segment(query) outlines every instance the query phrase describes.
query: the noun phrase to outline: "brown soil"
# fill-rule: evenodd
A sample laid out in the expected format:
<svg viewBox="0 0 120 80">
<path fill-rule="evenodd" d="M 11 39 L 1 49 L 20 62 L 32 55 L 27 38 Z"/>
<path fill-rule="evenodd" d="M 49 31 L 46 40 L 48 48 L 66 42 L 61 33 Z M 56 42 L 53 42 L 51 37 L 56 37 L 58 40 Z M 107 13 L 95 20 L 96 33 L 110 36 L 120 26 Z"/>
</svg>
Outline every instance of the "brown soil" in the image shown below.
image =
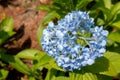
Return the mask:
<svg viewBox="0 0 120 80">
<path fill-rule="evenodd" d="M 38 0 L 0 0 L 0 20 L 2 20 L 2 17 L 13 17 L 14 19 L 14 30 L 16 33 L 15 35 L 8 40 L 7 41 L 4 46 L 4 47 L 8 49 L 9 52 L 12 52 L 12 54 L 15 54 L 21 50 L 25 49 L 26 48 L 33 48 L 40 49 L 39 44 L 38 46 L 37 35 L 37 30 L 40 24 L 40 23 L 46 12 L 36 10 L 36 8 L 39 4 L 40 6 L 40 1 Z"/>
</svg>

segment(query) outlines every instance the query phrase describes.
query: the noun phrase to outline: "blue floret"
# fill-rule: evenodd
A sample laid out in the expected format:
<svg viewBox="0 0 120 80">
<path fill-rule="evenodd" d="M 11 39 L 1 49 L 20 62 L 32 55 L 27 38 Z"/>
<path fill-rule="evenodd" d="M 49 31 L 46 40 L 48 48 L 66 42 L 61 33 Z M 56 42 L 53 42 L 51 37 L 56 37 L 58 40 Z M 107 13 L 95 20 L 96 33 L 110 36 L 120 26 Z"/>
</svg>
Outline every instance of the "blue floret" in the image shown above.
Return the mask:
<svg viewBox="0 0 120 80">
<path fill-rule="evenodd" d="M 43 31 L 43 35 L 41 41 L 42 46 L 43 50 L 45 50 L 49 56 L 53 57 L 58 65 L 59 66 L 66 70 L 72 71 L 77 69 L 78 70 L 82 69 L 80 68 L 87 65 L 92 65 L 95 61 L 95 59 L 101 57 L 106 50 L 106 47 L 105 49 L 108 33 L 108 31 L 107 30 L 103 30 L 103 28 L 102 26 L 100 27 L 94 25 L 94 19 L 89 17 L 89 13 L 80 11 L 71 11 L 73 12 L 69 13 L 62 19 L 57 22 L 57 24 L 56 26 L 53 22 L 49 22 L 48 26 Z M 88 36 L 85 35 L 88 34 Z"/>
</svg>

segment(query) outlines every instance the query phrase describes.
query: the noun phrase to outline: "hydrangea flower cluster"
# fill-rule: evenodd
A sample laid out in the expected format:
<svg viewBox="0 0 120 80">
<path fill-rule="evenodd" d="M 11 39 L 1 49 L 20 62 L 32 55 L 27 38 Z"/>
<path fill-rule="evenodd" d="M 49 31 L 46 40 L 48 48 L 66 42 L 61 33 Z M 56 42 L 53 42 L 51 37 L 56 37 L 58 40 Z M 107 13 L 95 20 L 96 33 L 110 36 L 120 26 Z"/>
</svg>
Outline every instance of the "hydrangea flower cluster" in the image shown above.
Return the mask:
<svg viewBox="0 0 120 80">
<path fill-rule="evenodd" d="M 96 58 L 101 57 L 106 50 L 107 49 L 105 49 L 108 32 L 107 30 L 103 30 L 103 27 L 99 27 L 94 25 L 94 19 L 89 17 L 89 13 L 80 11 L 71 11 L 73 12 L 69 13 L 62 19 L 57 22 L 57 24 L 56 26 L 53 22 L 49 22 L 48 26 L 43 31 L 43 35 L 41 41 L 42 46 L 43 50 L 45 50 L 49 56 L 52 56 L 56 61 L 58 65 L 59 66 L 66 70 L 72 71 L 77 69 L 78 70 L 82 69 L 80 68 L 87 65 L 92 65 L 95 61 Z"/>
</svg>

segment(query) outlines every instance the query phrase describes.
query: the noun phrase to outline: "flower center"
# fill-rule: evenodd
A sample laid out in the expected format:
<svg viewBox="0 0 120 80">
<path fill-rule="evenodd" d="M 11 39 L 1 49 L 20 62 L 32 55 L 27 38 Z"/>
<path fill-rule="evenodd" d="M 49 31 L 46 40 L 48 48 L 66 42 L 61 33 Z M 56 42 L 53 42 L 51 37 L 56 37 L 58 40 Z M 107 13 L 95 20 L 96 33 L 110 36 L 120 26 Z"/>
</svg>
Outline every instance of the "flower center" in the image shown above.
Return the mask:
<svg viewBox="0 0 120 80">
<path fill-rule="evenodd" d="M 82 33 L 78 32 L 77 34 L 77 38 L 76 43 L 82 45 L 80 46 L 87 47 L 85 46 L 91 47 L 89 45 L 89 41 L 92 40 L 91 36 L 93 35 L 91 33 L 87 31 L 87 32 Z"/>
</svg>

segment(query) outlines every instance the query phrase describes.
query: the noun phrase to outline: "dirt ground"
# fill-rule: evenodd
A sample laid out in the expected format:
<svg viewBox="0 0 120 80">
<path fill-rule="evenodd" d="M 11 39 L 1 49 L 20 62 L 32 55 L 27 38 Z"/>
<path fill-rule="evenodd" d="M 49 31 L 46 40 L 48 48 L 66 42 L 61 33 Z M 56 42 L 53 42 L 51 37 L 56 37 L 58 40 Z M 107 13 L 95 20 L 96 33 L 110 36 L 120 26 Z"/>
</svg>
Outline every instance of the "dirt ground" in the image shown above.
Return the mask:
<svg viewBox="0 0 120 80">
<path fill-rule="evenodd" d="M 41 1 L 39 0 L 0 0 L 0 21 L 1 21 L 3 16 L 8 17 L 13 17 L 14 19 L 14 31 L 17 33 L 6 42 L 8 43 L 5 43 L 4 47 L 8 49 L 8 51 L 13 52 L 13 54 L 15 54 L 20 51 L 26 48 L 33 48 L 40 49 L 40 48 L 37 41 L 37 30 L 43 17 L 44 17 L 46 12 L 36 10 L 36 7 L 40 5 L 41 3 Z"/>
<path fill-rule="evenodd" d="M 49 4 L 48 0 L 0 0 L 0 21 L 5 17 L 13 17 L 14 21 L 14 31 L 17 33 L 9 39 L 7 41 L 3 46 L 7 49 L 8 53 L 12 54 L 16 54 L 20 51 L 27 48 L 33 48 L 41 50 L 41 48 L 39 46 L 37 39 L 37 30 L 41 22 L 41 21 L 44 17 L 46 13 L 46 12 L 41 11 L 37 10 L 36 11 L 36 7 L 42 4 Z M 19 80 L 20 78 L 20 76 L 24 76 L 26 79 L 26 76 L 20 73 L 13 69 L 10 72 L 8 77 L 7 80 Z"/>
</svg>

